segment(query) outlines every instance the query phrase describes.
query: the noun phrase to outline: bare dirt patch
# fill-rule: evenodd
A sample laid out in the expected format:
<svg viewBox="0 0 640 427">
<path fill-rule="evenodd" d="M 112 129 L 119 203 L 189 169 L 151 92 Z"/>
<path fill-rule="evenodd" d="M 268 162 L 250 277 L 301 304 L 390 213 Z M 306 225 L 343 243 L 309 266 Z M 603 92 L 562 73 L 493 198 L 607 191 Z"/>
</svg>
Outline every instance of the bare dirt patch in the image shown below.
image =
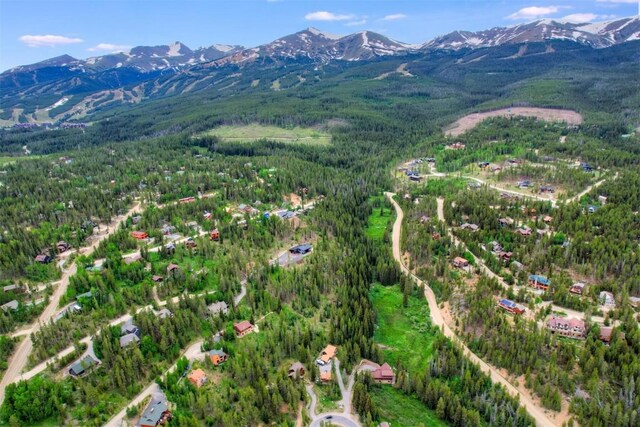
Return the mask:
<svg viewBox="0 0 640 427">
<path fill-rule="evenodd" d="M 485 119 L 492 117 L 513 117 L 518 116 L 535 117 L 538 119 L 546 121 L 561 121 L 573 125 L 582 123 L 583 119 L 581 115 L 575 111 L 569 110 L 545 108 L 527 107 L 516 107 L 471 114 L 459 119 L 450 126 L 445 132 L 447 136 L 458 136 L 472 129 Z"/>
</svg>

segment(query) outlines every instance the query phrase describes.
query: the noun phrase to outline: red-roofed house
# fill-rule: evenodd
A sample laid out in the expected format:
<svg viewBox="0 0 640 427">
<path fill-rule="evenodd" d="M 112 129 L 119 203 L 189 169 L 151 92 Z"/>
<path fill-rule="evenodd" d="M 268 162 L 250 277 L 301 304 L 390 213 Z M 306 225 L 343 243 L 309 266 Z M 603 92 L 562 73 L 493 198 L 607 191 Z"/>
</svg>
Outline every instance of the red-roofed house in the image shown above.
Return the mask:
<svg viewBox="0 0 640 427">
<path fill-rule="evenodd" d="M 136 239 L 141 240 L 147 239 L 149 237 L 147 233 L 143 231 L 133 231 L 132 233 L 131 231 L 131 236 Z"/>
<path fill-rule="evenodd" d="M 393 384 L 395 381 L 395 375 L 391 367 L 386 363 L 384 364 L 372 372 L 372 376 L 373 380 L 377 383 L 386 384 Z"/>
<path fill-rule="evenodd" d="M 574 318 L 568 319 L 553 317 L 547 322 L 547 329 L 556 334 L 570 338 L 583 339 L 586 335 L 586 326 L 584 321 Z"/>
<path fill-rule="evenodd" d="M 202 386 L 206 383 L 207 379 L 205 372 L 201 369 L 196 369 L 191 372 L 188 376 L 188 380 L 198 388 Z"/>
<path fill-rule="evenodd" d="M 244 321 L 234 324 L 234 330 L 236 333 L 237 337 L 242 337 L 253 331 L 253 325 L 248 321 L 244 320 Z"/>
</svg>

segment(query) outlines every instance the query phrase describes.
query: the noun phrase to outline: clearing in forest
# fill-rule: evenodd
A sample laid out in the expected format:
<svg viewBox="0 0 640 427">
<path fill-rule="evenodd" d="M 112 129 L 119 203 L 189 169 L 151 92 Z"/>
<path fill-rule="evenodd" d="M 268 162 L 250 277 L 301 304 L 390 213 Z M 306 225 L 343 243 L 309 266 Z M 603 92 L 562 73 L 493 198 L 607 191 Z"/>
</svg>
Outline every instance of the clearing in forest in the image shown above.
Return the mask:
<svg viewBox="0 0 640 427">
<path fill-rule="evenodd" d="M 541 120 L 548 121 L 561 121 L 573 125 L 581 124 L 583 120 L 582 116 L 575 111 L 569 110 L 545 108 L 527 107 L 513 107 L 479 113 L 475 113 L 462 117 L 452 124 L 444 133 L 448 136 L 458 136 L 473 128 L 485 119 L 492 117 L 513 117 L 517 116 L 534 117 Z"/>
<path fill-rule="evenodd" d="M 278 142 L 299 144 L 322 145 L 329 145 L 331 141 L 331 135 L 312 128 L 304 128 L 300 127 L 286 128 L 256 124 L 250 124 L 239 126 L 230 126 L 224 125 L 206 132 L 202 135 L 218 136 L 222 141 L 231 142 L 241 142 L 245 143 L 252 142 L 264 139 Z"/>
</svg>

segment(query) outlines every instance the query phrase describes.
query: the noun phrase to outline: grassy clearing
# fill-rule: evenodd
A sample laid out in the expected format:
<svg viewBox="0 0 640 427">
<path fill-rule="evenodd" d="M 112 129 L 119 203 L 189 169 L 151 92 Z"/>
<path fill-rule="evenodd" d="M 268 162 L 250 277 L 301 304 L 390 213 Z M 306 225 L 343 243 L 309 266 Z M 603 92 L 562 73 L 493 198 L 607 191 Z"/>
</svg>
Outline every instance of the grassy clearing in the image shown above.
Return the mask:
<svg viewBox="0 0 640 427">
<path fill-rule="evenodd" d="M 11 164 L 17 162 L 27 160 L 31 160 L 41 158 L 44 156 L 35 155 L 31 155 L 29 156 L 14 156 L 16 157 L 8 156 L 0 156 L 0 167 Z"/>
<path fill-rule="evenodd" d="M 339 408 L 337 403 L 340 399 L 339 392 L 337 395 L 335 388 L 338 388 L 337 384 L 328 384 L 324 385 L 314 385 L 314 391 L 318 398 L 317 413 L 321 413 L 333 411 L 338 410 Z"/>
<path fill-rule="evenodd" d="M 206 135 L 216 136 L 224 141 L 231 142 L 243 142 L 245 143 L 257 141 L 263 139 L 286 143 L 298 144 L 321 145 L 323 146 L 331 144 L 331 135 L 319 131 L 315 129 L 296 127 L 287 129 L 274 126 L 267 126 L 255 124 L 240 126 L 222 126 L 203 133 Z"/>
<path fill-rule="evenodd" d="M 374 209 L 368 220 L 368 226 L 366 230 L 366 235 L 374 240 L 378 241 L 382 241 L 387 226 L 393 215 L 393 210 L 389 208 L 374 208 Z"/>
<path fill-rule="evenodd" d="M 403 307 L 403 296 L 397 286 L 387 287 L 377 284 L 372 287 L 370 294 L 373 305 L 377 313 L 377 325 L 374 335 L 374 342 L 383 346 L 383 352 L 386 361 L 393 365 L 400 363 L 411 371 L 424 371 L 431 356 L 433 342 L 435 337 L 432 332 L 428 306 L 425 300 L 416 296 L 410 296 L 407 308 Z"/>
<path fill-rule="evenodd" d="M 438 419 L 434 412 L 430 410 L 421 402 L 415 397 L 406 395 L 401 391 L 389 386 L 374 387 L 371 393 L 372 398 L 381 415 L 381 419 L 390 423 L 391 426 L 398 426 L 433 427 L 448 426 L 445 422 Z"/>
</svg>

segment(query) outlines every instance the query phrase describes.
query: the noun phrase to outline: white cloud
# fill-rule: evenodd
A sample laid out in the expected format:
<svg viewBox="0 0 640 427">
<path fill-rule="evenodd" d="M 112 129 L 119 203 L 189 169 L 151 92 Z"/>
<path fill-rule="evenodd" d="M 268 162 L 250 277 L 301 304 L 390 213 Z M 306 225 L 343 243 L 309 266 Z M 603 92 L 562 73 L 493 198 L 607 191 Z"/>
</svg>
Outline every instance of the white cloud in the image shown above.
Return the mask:
<svg viewBox="0 0 640 427">
<path fill-rule="evenodd" d="M 571 14 L 561 18 L 557 21 L 576 23 L 580 23 L 591 22 L 601 17 L 599 15 L 592 13 L 574 13 L 576 14 Z"/>
<path fill-rule="evenodd" d="M 108 43 L 99 43 L 99 44 L 93 47 L 86 49 L 91 52 L 101 51 L 120 52 L 127 51 L 132 48 L 131 47 L 131 46 L 124 45 L 120 45 Z"/>
<path fill-rule="evenodd" d="M 638 0 L 596 0 L 597 2 L 604 3 L 618 3 L 637 4 L 638 2 Z"/>
<path fill-rule="evenodd" d="M 79 38 L 73 38 L 64 36 L 56 35 L 24 35 L 19 37 L 19 40 L 24 43 L 29 47 L 54 47 L 60 45 L 65 45 L 79 43 L 83 42 L 83 40 Z"/>
<path fill-rule="evenodd" d="M 523 8 L 505 18 L 513 20 L 528 19 L 533 19 L 553 14 L 566 7 L 560 6 L 547 6 L 543 7 L 535 6 L 532 6 Z"/>
<path fill-rule="evenodd" d="M 325 11 L 318 11 L 316 12 L 308 13 L 305 17 L 306 20 L 313 21 L 341 21 L 350 20 L 355 18 L 355 16 L 351 14 L 336 14 L 331 12 Z"/>
<path fill-rule="evenodd" d="M 363 19 L 361 20 L 349 22 L 344 25 L 348 26 L 358 26 L 363 25 L 367 23 L 367 20 L 365 19 Z"/>
<path fill-rule="evenodd" d="M 402 13 L 398 13 L 394 14 L 387 15 L 383 18 L 381 19 L 384 21 L 390 21 L 399 20 L 407 18 L 407 15 L 406 15 Z"/>
</svg>

